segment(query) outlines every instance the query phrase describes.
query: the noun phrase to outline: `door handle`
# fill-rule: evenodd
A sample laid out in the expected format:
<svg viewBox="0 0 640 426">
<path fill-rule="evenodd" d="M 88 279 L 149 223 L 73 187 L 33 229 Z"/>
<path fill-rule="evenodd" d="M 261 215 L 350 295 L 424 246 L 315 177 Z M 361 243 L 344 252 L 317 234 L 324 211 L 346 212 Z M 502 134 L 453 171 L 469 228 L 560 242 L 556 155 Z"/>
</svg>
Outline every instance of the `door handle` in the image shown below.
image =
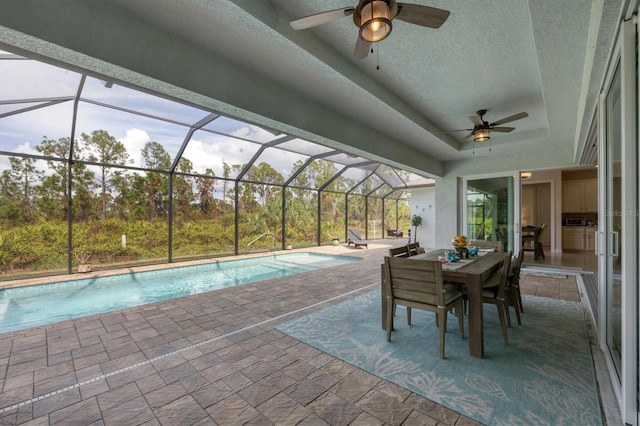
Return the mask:
<svg viewBox="0 0 640 426">
<path fill-rule="evenodd" d="M 616 231 L 611 231 L 611 236 L 612 234 L 614 242 L 613 240 L 612 246 L 611 255 L 615 257 L 619 256 L 618 250 L 619 240 L 619 233 Z"/>
</svg>

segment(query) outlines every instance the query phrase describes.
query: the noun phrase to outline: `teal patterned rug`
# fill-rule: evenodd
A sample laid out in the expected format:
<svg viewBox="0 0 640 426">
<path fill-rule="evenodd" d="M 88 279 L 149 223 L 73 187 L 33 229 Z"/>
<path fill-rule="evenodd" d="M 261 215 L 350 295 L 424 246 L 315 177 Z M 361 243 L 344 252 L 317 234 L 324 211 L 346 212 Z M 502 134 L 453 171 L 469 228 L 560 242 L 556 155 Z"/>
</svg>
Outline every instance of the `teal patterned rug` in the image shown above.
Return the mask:
<svg viewBox="0 0 640 426">
<path fill-rule="evenodd" d="M 522 325 L 518 326 L 512 311 L 513 327 L 508 329 L 510 345 L 505 346 L 501 334 L 495 305 L 485 305 L 484 319 L 485 335 L 485 358 L 479 359 L 468 355 L 467 327 L 464 340 L 459 337 L 456 315 L 449 315 L 444 361 L 438 357 L 438 334 L 433 313 L 413 309 L 411 326 L 406 325 L 406 311 L 398 306 L 391 342 L 386 342 L 386 332 L 381 328 L 380 307 L 380 291 L 376 290 L 330 307 L 280 325 L 278 329 L 321 350 L 482 423 L 492 425 L 602 425 L 602 419 L 594 370 L 581 303 L 524 295 Z"/>
</svg>

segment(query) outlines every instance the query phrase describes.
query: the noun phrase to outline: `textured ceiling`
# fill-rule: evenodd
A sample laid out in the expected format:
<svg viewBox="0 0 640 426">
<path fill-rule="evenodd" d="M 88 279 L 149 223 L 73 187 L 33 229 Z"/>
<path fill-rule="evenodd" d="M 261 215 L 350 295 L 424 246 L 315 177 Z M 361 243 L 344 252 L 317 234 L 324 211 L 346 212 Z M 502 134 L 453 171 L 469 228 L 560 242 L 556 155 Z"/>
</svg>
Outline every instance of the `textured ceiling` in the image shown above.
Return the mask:
<svg viewBox="0 0 640 426">
<path fill-rule="evenodd" d="M 299 130 L 298 136 L 365 154 L 428 175 L 441 176 L 461 165 L 473 173 L 569 166 L 577 161 L 595 107 L 596 97 L 621 10 L 623 0 L 555 0 L 533 1 L 520 0 L 416 1 L 412 3 L 450 10 L 450 17 L 440 29 L 429 29 L 394 19 L 392 35 L 374 47 L 375 53 L 360 62 L 351 58 L 358 30 L 349 17 L 310 29 L 296 32 L 288 23 L 292 19 L 329 10 L 355 6 L 356 0 L 233 0 L 114 0 L 98 5 L 75 1 L 53 1 L 52 16 L 24 18 L 25 14 L 48 14 L 42 1 L 26 0 L 0 6 L 0 28 L 28 33 L 27 40 L 17 44 L 15 33 L 0 32 L 0 41 L 99 73 L 168 92 L 166 88 L 144 82 L 145 75 L 215 100 L 237 115 L 287 132 Z M 517 130 L 507 134 L 492 133 L 491 146 L 462 139 L 468 132 L 445 133 L 451 130 L 473 127 L 467 117 L 480 109 L 488 109 L 487 122 L 524 111 L 530 116 L 512 124 Z M 98 61 L 70 59 L 34 42 L 34 38 L 62 46 Z M 87 33 L 83 38 L 71 37 L 81 29 Z M 190 101 L 203 104 L 203 99 L 192 95 Z M 206 58 L 194 60 L 195 53 Z"/>
</svg>

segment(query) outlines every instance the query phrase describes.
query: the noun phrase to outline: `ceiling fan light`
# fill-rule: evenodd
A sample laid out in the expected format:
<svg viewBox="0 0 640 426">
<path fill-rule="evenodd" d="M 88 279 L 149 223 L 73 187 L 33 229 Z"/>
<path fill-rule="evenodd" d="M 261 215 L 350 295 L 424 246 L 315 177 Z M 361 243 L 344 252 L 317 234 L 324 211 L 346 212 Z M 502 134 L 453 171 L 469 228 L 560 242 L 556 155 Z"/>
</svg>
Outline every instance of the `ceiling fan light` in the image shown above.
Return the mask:
<svg viewBox="0 0 640 426">
<path fill-rule="evenodd" d="M 484 142 L 490 139 L 490 130 L 488 129 L 479 129 L 474 133 L 474 137 L 473 141 L 476 142 Z"/>
<path fill-rule="evenodd" d="M 360 12 L 361 20 L 361 24 L 359 33 L 362 40 L 369 43 L 381 41 L 389 35 L 392 29 L 390 11 L 387 2 L 382 0 L 372 0 L 363 4 Z"/>
</svg>

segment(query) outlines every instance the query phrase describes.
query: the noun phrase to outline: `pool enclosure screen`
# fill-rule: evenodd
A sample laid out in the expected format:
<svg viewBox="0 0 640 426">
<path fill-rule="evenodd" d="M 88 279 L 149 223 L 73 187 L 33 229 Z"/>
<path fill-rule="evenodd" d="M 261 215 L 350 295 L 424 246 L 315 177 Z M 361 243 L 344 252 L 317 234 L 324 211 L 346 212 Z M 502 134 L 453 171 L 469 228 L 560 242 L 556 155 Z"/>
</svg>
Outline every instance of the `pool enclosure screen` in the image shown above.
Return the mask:
<svg viewBox="0 0 640 426">
<path fill-rule="evenodd" d="M 386 229 L 409 229 L 408 182 L 419 176 L 350 153 L 226 116 L 211 110 L 148 93 L 128 85 L 0 51 L 0 279 L 74 272 L 81 264 L 96 269 L 230 255 L 332 244 L 336 239 L 345 242 L 348 228 L 357 228 L 368 239 L 384 238 Z"/>
</svg>

